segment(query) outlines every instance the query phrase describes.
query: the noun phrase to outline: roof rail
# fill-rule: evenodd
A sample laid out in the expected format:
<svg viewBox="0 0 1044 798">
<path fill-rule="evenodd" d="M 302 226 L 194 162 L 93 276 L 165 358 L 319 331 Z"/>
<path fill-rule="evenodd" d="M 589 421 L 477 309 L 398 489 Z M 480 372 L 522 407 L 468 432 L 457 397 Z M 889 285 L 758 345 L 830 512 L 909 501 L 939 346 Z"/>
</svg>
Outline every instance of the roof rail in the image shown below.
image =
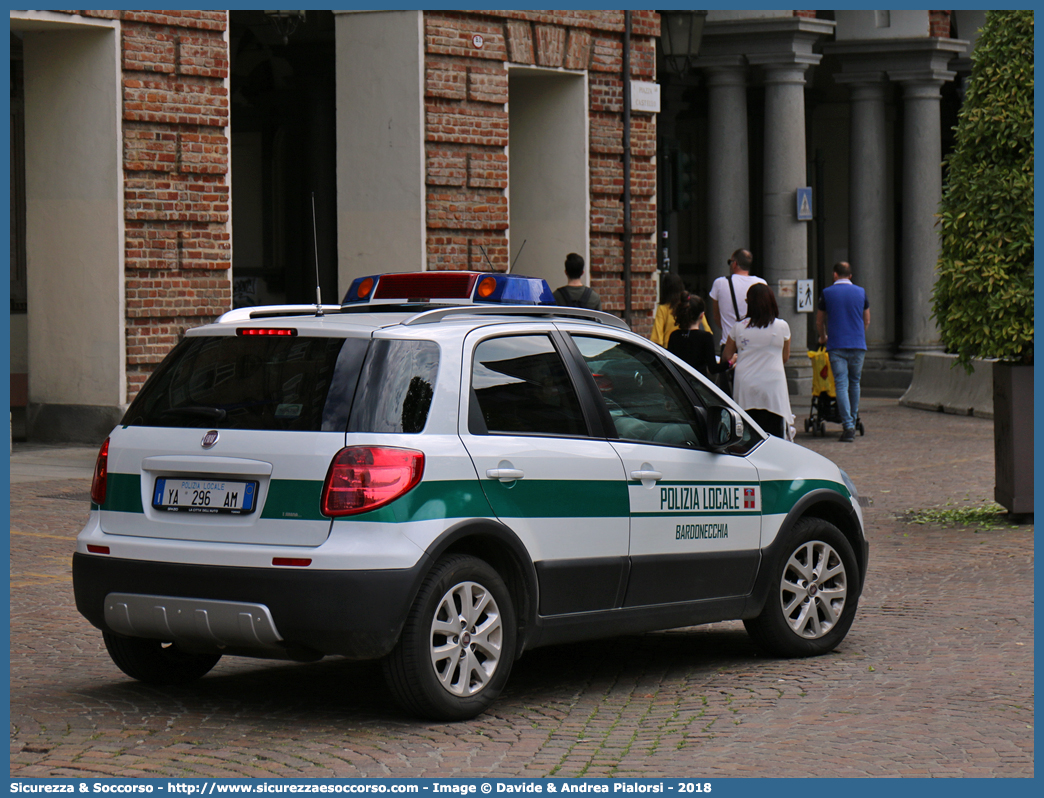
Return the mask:
<svg viewBox="0 0 1044 798">
<path fill-rule="evenodd" d="M 608 313 L 589 309 L 564 306 L 542 305 L 468 305 L 444 307 L 421 312 L 403 321 L 403 326 L 437 323 L 450 316 L 487 315 L 556 317 L 594 322 L 629 330 L 629 326 L 621 319 Z"/>
</svg>

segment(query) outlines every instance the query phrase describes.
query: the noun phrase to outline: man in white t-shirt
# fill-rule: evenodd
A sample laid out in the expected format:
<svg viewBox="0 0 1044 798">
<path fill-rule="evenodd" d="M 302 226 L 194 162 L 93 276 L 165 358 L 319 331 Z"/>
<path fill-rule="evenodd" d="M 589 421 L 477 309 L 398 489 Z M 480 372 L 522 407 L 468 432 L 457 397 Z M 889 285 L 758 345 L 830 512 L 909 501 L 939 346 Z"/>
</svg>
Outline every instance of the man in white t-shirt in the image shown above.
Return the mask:
<svg viewBox="0 0 1044 798">
<path fill-rule="evenodd" d="M 764 279 L 749 274 L 753 261 L 752 255 L 748 250 L 740 249 L 733 253 L 728 262 L 730 267 L 730 275 L 715 279 L 710 292 L 714 321 L 721 330 L 720 345 L 724 346 L 733 325 L 747 315 L 746 294 L 751 285 L 758 283 L 765 283 Z"/>
</svg>

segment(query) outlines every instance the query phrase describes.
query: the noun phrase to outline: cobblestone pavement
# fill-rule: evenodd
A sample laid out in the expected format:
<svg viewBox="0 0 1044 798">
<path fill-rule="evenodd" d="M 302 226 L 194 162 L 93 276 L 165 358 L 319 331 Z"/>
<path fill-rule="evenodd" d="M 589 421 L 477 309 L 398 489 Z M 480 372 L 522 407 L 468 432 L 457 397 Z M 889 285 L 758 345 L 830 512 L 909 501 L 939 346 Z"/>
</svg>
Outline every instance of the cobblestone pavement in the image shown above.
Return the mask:
<svg viewBox="0 0 1044 798">
<path fill-rule="evenodd" d="M 861 608 L 849 637 L 835 653 L 811 660 L 783 661 L 760 657 L 737 622 L 537 650 L 516 663 L 507 691 L 492 711 L 469 723 L 418 723 L 394 707 L 377 665 L 330 659 L 305 665 L 225 658 L 208 677 L 189 687 L 158 689 L 132 682 L 110 664 L 98 633 L 75 612 L 70 581 L 71 542 L 86 517 L 89 481 L 81 478 L 20 482 L 11 487 L 11 775 L 15 777 L 480 777 L 628 777 L 1033 776 L 1033 526 L 1026 524 L 987 531 L 914 525 L 899 519 L 907 510 L 951 503 L 976 505 L 993 497 L 992 422 L 900 408 L 894 399 L 864 399 L 866 436 L 849 445 L 836 442 L 836 424 L 825 439 L 799 434 L 797 442 L 828 454 L 850 473 L 865 499 L 872 560 Z M 807 408 L 797 405 L 799 428 Z"/>
</svg>

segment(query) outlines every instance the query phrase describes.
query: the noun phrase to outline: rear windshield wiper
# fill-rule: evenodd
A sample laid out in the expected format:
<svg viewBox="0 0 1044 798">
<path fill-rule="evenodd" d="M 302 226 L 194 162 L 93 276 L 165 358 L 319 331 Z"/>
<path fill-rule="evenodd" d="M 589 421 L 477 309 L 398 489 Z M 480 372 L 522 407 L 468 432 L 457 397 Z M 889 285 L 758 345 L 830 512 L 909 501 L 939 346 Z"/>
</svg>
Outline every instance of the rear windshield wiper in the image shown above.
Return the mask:
<svg viewBox="0 0 1044 798">
<path fill-rule="evenodd" d="M 201 406 L 183 406 L 185 407 L 169 408 L 159 413 L 160 417 L 170 416 L 174 415 L 179 416 L 196 416 L 206 418 L 215 421 L 220 421 L 226 419 L 227 413 L 223 408 Z"/>
</svg>

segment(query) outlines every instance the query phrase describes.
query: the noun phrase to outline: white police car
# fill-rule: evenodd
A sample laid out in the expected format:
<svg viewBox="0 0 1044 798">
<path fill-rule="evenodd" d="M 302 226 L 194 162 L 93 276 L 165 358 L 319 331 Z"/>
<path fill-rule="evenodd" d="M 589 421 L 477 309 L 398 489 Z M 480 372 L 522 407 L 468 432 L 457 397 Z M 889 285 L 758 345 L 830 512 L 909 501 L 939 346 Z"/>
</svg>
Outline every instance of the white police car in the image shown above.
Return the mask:
<svg viewBox="0 0 1044 798">
<path fill-rule="evenodd" d="M 356 279 L 341 306 L 284 306 L 236 310 L 187 334 L 152 375 L 99 452 L 89 521 L 78 538 L 73 571 L 77 607 L 103 634 L 111 658 L 127 675 L 150 683 L 181 683 L 201 677 L 225 654 L 308 661 L 331 655 L 382 660 L 391 690 L 409 711 L 437 719 L 464 719 L 484 711 L 503 688 L 515 658 L 537 646 L 741 618 L 756 641 L 775 656 L 816 656 L 837 647 L 852 624 L 867 567 L 868 548 L 854 486 L 833 463 L 804 448 L 764 434 L 717 389 L 609 314 L 555 306 L 545 281 L 500 274 L 428 272 Z"/>
</svg>

